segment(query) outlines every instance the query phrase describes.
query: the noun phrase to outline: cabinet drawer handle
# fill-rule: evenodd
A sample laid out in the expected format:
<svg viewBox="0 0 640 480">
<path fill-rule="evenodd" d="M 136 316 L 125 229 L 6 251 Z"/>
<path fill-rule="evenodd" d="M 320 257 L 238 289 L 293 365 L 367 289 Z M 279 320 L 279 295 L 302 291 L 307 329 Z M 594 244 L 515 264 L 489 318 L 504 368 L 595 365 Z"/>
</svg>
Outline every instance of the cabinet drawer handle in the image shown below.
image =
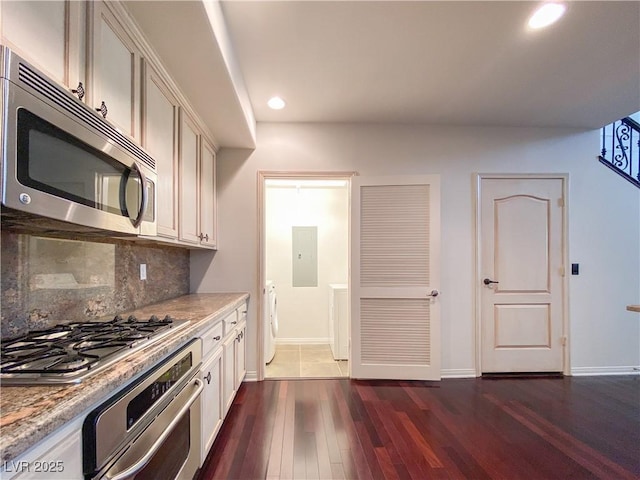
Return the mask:
<svg viewBox="0 0 640 480">
<path fill-rule="evenodd" d="M 207 384 L 210 384 L 211 380 L 211 372 L 208 372 L 207 376 L 204 378 L 207 380 Z"/>
<path fill-rule="evenodd" d="M 215 336 L 214 335 L 213 340 L 218 341 L 222 338 L 219 336 Z"/>
<path fill-rule="evenodd" d="M 96 108 L 95 110 L 101 113 L 102 117 L 106 119 L 108 111 L 107 107 L 104 101 L 102 101 L 100 107 Z"/>
<path fill-rule="evenodd" d="M 85 94 L 85 91 L 82 82 L 79 82 L 77 87 L 75 88 L 77 89 L 72 89 L 71 92 L 77 95 L 78 99 L 82 101 L 83 98 Z"/>
<path fill-rule="evenodd" d="M 233 325 L 237 324 L 237 321 L 232 321 L 231 324 Z"/>
</svg>

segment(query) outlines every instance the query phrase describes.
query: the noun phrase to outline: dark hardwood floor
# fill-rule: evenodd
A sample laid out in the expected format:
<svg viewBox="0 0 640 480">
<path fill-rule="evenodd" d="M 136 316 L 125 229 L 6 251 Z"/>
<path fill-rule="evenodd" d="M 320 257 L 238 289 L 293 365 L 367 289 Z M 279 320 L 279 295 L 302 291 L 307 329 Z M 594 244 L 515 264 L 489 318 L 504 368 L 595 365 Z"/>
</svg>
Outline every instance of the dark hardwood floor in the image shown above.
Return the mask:
<svg viewBox="0 0 640 480">
<path fill-rule="evenodd" d="M 268 381 L 243 384 L 197 480 L 224 479 L 428 479 L 432 478 L 479 479 L 640 479 L 640 376 L 615 377 L 573 377 L 550 379 L 449 379 L 438 382 L 319 380 Z"/>
</svg>

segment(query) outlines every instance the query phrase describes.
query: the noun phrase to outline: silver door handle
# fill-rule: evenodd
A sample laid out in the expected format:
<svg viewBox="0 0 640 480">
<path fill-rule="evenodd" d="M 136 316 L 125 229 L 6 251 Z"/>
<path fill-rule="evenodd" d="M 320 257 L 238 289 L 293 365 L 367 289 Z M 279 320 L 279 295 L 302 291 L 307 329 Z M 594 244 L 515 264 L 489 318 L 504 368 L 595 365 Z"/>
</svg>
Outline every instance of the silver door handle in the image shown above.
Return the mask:
<svg viewBox="0 0 640 480">
<path fill-rule="evenodd" d="M 427 295 L 434 298 L 438 296 L 440 292 L 438 290 L 434 289 Z"/>
<path fill-rule="evenodd" d="M 181 409 L 177 413 L 175 417 L 153 444 L 144 456 L 133 465 L 111 478 L 111 480 L 124 480 L 131 477 L 142 469 L 151 459 L 160 448 L 166 439 L 177 425 L 199 396 L 203 390 L 204 384 L 200 379 L 196 378 L 193 385 L 197 385 L 196 392 L 192 395 Z"/>
<path fill-rule="evenodd" d="M 141 202 L 137 217 L 132 220 L 133 225 L 136 229 L 142 223 L 144 214 L 147 207 L 148 199 L 147 185 L 147 181 L 146 176 L 143 171 L 138 164 L 134 161 L 133 167 L 137 172 L 140 178 L 141 186 Z"/>
</svg>

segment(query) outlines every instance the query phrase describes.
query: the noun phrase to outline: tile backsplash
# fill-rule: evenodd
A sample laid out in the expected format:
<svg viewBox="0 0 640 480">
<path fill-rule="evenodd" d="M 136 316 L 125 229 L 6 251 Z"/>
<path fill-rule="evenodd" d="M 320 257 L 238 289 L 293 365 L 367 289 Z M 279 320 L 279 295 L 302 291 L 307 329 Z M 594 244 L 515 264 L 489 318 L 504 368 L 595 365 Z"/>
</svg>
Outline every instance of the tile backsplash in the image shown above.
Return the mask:
<svg viewBox="0 0 640 480">
<path fill-rule="evenodd" d="M 0 338 L 13 338 L 34 330 L 47 328 L 56 324 L 88 320 L 110 316 L 153 303 L 186 294 L 189 290 L 189 251 L 173 247 L 149 245 L 117 240 L 106 240 L 102 242 L 54 239 L 1 231 L 1 321 Z M 147 280 L 140 280 L 140 264 L 146 264 Z"/>
</svg>

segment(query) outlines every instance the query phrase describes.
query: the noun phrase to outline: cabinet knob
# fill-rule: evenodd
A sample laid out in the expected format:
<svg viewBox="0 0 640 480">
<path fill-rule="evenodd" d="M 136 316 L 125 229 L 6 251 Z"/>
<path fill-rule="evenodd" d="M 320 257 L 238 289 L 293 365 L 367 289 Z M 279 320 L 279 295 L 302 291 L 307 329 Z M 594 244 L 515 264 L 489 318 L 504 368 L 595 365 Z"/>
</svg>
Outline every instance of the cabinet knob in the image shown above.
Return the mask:
<svg viewBox="0 0 640 480">
<path fill-rule="evenodd" d="M 101 113 L 101 114 L 105 119 L 107 116 L 108 110 L 106 105 L 104 101 L 102 101 L 100 107 L 96 108 L 95 110 Z"/>
<path fill-rule="evenodd" d="M 234 325 L 237 324 L 237 321 L 231 321 L 230 323 Z"/>
<path fill-rule="evenodd" d="M 85 94 L 85 90 L 82 82 L 79 82 L 77 87 L 75 88 L 77 89 L 72 89 L 71 92 L 77 95 L 78 99 L 82 101 L 83 98 Z"/>
<path fill-rule="evenodd" d="M 205 241 L 208 241 L 209 239 L 208 234 L 205 234 Z"/>
<path fill-rule="evenodd" d="M 211 372 L 208 372 L 207 376 L 204 378 L 207 380 L 207 384 L 210 384 L 212 376 L 211 378 Z"/>
<path fill-rule="evenodd" d="M 222 338 L 219 336 L 215 336 L 214 335 L 213 340 L 218 341 Z"/>
</svg>

